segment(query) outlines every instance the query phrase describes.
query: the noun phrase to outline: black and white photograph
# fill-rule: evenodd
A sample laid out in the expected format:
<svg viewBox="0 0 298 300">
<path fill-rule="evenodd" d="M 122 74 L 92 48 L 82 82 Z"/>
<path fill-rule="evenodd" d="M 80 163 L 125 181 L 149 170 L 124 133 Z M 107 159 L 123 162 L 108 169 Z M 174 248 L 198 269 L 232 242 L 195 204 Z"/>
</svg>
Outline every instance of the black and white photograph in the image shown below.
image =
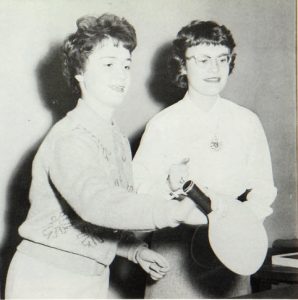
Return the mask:
<svg viewBox="0 0 298 300">
<path fill-rule="evenodd" d="M 0 219 L 0 299 L 298 299 L 297 106 L 297 0 L 0 0 L 0 106 L 1 132 Z"/>
</svg>

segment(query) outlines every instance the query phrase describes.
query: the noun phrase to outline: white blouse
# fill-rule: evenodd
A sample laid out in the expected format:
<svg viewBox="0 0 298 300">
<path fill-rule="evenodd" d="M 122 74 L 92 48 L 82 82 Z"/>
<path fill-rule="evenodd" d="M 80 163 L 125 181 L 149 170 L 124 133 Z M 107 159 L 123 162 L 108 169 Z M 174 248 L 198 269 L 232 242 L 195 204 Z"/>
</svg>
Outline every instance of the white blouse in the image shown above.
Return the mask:
<svg viewBox="0 0 298 300">
<path fill-rule="evenodd" d="M 135 186 L 138 192 L 155 192 L 160 194 L 161 191 L 167 195 L 170 191 L 166 179 L 171 165 L 179 163 L 186 157 L 190 158 L 189 167 L 189 177 L 211 197 L 218 194 L 221 202 L 227 199 L 235 199 L 250 188 L 252 192 L 248 193 L 246 204 L 262 219 L 272 213 L 270 206 L 275 199 L 277 190 L 274 186 L 269 148 L 263 128 L 257 116 L 249 110 L 223 98 L 219 98 L 208 112 L 202 111 L 186 94 L 184 98 L 175 104 L 165 109 L 152 118 L 147 125 L 138 150 L 134 159 L 134 174 Z"/>
</svg>

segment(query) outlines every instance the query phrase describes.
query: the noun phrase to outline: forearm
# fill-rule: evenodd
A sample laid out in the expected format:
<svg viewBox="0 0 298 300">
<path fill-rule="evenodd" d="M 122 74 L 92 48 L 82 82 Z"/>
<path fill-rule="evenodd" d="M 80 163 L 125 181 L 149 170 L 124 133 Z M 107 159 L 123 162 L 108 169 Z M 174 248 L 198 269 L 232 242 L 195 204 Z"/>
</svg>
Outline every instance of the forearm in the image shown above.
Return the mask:
<svg viewBox="0 0 298 300">
<path fill-rule="evenodd" d="M 177 201 L 172 201 L 159 198 L 144 194 L 136 194 L 119 187 L 109 187 L 98 178 L 98 175 L 91 176 L 91 174 L 84 176 L 84 174 L 77 176 L 77 180 L 74 179 L 75 176 L 71 176 L 71 186 L 65 176 L 61 177 L 60 173 L 51 177 L 55 186 L 69 204 L 82 219 L 93 224 L 109 228 L 125 230 L 152 230 L 165 227 L 174 227 L 178 225 L 175 213 L 179 204 Z"/>
<path fill-rule="evenodd" d="M 277 189 L 274 184 L 270 151 L 265 133 L 261 123 L 257 117 L 252 124 L 253 132 L 251 139 L 252 148 L 249 155 L 247 175 L 248 181 L 247 188 L 251 190 L 247 196 L 247 201 L 246 205 L 250 207 L 262 220 L 273 212 L 271 205 L 275 200 L 277 193 Z"/>
<path fill-rule="evenodd" d="M 257 216 L 261 219 L 263 219 L 272 214 L 273 210 L 271 206 L 275 199 L 277 194 L 277 188 L 272 185 L 264 185 L 253 188 L 248 194 L 247 197 L 247 202 L 246 200 L 245 205 L 252 209 Z"/>
<path fill-rule="evenodd" d="M 56 190 L 82 219 L 93 224 L 109 228 L 125 230 L 153 230 L 157 228 L 177 226 L 179 224 L 175 219 L 175 210 L 178 204 L 172 201 L 166 201 L 160 197 L 145 195 L 138 195 L 123 188 L 114 185 L 114 181 L 109 171 L 110 162 L 105 161 L 104 157 L 100 156 L 96 147 L 89 139 L 75 135 L 63 138 L 56 142 L 50 161 L 48 170 L 49 178 Z"/>
<path fill-rule="evenodd" d="M 144 242 L 136 238 L 134 234 L 131 232 L 123 232 L 120 242 L 119 242 L 116 254 L 119 256 L 126 258 L 131 261 L 132 261 L 137 264 L 136 258 L 136 254 L 138 250 L 141 247 L 148 247 L 148 245 Z"/>
</svg>

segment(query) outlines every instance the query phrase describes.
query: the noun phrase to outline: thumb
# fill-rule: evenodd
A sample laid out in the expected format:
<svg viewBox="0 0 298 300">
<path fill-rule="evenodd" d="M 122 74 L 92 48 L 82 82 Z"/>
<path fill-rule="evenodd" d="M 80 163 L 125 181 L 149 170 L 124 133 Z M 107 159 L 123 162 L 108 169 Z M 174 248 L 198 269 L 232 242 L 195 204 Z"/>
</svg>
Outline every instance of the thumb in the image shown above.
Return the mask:
<svg viewBox="0 0 298 300">
<path fill-rule="evenodd" d="M 190 159 L 189 157 L 186 157 L 182 159 L 182 160 L 177 163 L 178 164 L 185 164 L 185 165 L 189 163 Z"/>
</svg>

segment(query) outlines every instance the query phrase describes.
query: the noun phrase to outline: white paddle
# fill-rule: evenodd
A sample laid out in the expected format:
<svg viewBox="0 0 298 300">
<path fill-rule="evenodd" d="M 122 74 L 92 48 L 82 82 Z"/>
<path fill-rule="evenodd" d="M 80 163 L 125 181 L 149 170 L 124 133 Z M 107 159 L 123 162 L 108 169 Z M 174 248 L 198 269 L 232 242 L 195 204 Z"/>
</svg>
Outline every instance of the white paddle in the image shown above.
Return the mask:
<svg viewBox="0 0 298 300">
<path fill-rule="evenodd" d="M 187 181 L 183 186 L 183 191 L 195 202 L 197 206 L 208 218 L 208 233 L 210 245 L 214 253 L 221 262 L 229 269 L 235 273 L 242 275 L 250 275 L 256 272 L 262 265 L 266 257 L 268 246 L 268 238 L 264 227 L 261 221 L 246 207 L 239 201 L 233 201 L 223 212 L 219 211 L 212 211 L 211 206 L 211 200 L 191 181 Z M 195 260 L 196 254 L 196 249 L 191 249 Z M 201 234 L 198 229 L 198 234 Z M 197 255 L 200 256 L 198 251 Z"/>
</svg>

